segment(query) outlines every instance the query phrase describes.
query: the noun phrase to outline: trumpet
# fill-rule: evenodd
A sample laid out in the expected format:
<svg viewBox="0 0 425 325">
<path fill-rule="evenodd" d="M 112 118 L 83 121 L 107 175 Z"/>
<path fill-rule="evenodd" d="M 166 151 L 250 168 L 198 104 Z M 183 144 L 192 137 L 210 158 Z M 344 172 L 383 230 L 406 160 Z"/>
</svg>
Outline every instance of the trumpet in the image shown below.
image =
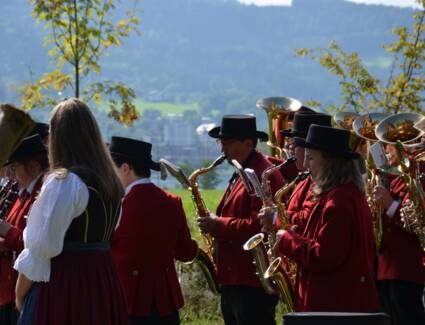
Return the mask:
<svg viewBox="0 0 425 325">
<path fill-rule="evenodd" d="M 274 157 L 282 158 L 286 160 L 290 155 L 283 148 L 284 142 L 280 133 L 280 131 L 288 128 L 289 115 L 299 110 L 302 106 L 301 102 L 295 99 L 288 97 L 268 97 L 259 99 L 256 103 L 257 107 L 266 111 L 268 120 L 268 131 L 269 139 L 267 143 L 270 149 L 270 155 Z"/>
</svg>

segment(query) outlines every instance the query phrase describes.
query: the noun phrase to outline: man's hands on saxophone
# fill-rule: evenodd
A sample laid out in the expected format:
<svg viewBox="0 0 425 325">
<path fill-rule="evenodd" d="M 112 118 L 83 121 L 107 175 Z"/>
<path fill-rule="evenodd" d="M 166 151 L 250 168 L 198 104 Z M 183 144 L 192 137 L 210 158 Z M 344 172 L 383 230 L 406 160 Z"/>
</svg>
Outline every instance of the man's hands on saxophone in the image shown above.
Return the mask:
<svg viewBox="0 0 425 325">
<path fill-rule="evenodd" d="M 213 213 L 209 212 L 206 216 L 200 217 L 197 218 L 197 223 L 202 233 L 212 233 L 215 229 L 217 224 L 217 220 L 218 216 Z"/>
</svg>

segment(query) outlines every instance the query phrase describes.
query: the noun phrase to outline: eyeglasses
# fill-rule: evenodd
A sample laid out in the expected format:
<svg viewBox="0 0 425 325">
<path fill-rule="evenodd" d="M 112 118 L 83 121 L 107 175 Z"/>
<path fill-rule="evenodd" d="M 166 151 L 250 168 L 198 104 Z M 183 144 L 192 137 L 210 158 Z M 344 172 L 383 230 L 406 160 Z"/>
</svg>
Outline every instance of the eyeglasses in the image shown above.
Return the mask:
<svg viewBox="0 0 425 325">
<path fill-rule="evenodd" d="M 224 146 L 225 145 L 229 145 L 234 143 L 238 141 L 237 139 L 216 139 L 217 144 Z"/>
</svg>

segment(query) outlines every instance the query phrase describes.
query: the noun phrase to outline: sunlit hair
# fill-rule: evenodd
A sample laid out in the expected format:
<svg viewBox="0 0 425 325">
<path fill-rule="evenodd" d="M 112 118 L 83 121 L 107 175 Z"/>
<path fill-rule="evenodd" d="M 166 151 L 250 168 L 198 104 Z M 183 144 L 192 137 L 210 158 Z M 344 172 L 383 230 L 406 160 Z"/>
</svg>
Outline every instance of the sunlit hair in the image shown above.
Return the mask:
<svg viewBox="0 0 425 325">
<path fill-rule="evenodd" d="M 320 151 L 324 160 L 323 166 L 315 179 L 315 184 L 313 188 L 313 192 L 316 198 L 317 199 L 327 192 L 343 184 L 352 182 L 362 194 L 365 194 L 365 185 L 362 176 L 360 172 L 358 160 L 330 155 L 328 152 Z"/>
<path fill-rule="evenodd" d="M 49 160 L 51 171 L 71 171 L 77 173 L 89 185 L 95 187 L 105 201 L 118 202 L 123 195 L 123 188 L 114 170 L 112 160 L 106 145 L 102 140 L 99 128 L 95 119 L 88 106 L 81 100 L 75 98 L 71 98 L 61 102 L 53 109 L 50 121 L 49 148 Z"/>
</svg>

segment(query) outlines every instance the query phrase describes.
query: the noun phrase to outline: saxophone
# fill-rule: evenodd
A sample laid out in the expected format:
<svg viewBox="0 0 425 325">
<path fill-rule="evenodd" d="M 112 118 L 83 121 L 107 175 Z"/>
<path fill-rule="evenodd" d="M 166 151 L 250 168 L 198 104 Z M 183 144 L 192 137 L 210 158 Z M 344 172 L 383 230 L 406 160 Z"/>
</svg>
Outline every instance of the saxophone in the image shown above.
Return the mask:
<svg viewBox="0 0 425 325">
<path fill-rule="evenodd" d="M 249 251 L 253 254 L 254 262 L 257 271 L 256 273 L 264 290 L 269 294 L 275 294 L 280 288 L 280 284 L 276 289 L 276 284 L 269 278 L 264 277 L 266 271 L 270 264 L 270 259 L 267 252 L 270 251 L 274 260 L 276 258 L 274 250 L 272 249 L 275 243 L 276 235 L 274 231 L 268 232 L 268 242 L 264 241 L 265 234 L 261 233 L 256 234 L 246 241 L 242 248 L 246 251 Z M 269 177 L 277 170 L 295 162 L 295 158 L 290 158 L 285 162 L 277 166 L 272 166 L 264 170 L 261 176 L 261 184 L 253 169 L 244 169 L 254 189 L 256 194 L 262 201 L 263 208 L 268 208 L 277 209 L 273 202 L 273 197 L 270 186 Z M 286 305 L 291 307 L 288 308 L 288 312 L 292 310 L 292 303 L 286 296 L 290 295 L 289 287 L 288 290 L 282 292 L 282 297 Z"/>
<path fill-rule="evenodd" d="M 292 182 L 278 190 L 275 194 L 274 199 L 275 197 L 275 203 L 277 207 L 280 224 L 280 228 L 284 230 L 288 230 L 291 226 L 291 225 L 286 214 L 285 204 L 282 202 L 282 198 L 290 191 L 300 182 L 305 179 L 310 175 L 310 172 L 300 172 L 297 176 Z M 287 258 L 283 258 L 285 266 L 284 269 L 285 273 L 289 279 L 290 282 L 293 288 L 295 284 L 297 268 L 296 263 L 291 260 Z M 270 272 L 270 276 L 274 276 L 272 275 L 276 272 Z"/>
<path fill-rule="evenodd" d="M 421 246 L 425 251 L 425 194 L 421 184 L 425 179 L 425 174 L 419 172 L 419 162 L 425 157 L 425 153 L 423 152 L 414 157 L 412 162 L 413 166 L 412 175 L 406 172 L 403 176 L 406 183 L 409 196 L 409 198 L 403 202 L 400 211 L 403 228 L 408 232 L 414 234 L 418 237 Z"/>
<path fill-rule="evenodd" d="M 198 215 L 201 217 L 207 216 L 209 212 L 200 194 L 198 185 L 196 180 L 199 175 L 206 173 L 223 162 L 225 160 L 225 156 L 219 156 L 210 166 L 196 170 L 187 178 L 181 168 L 164 159 L 160 159 L 161 173 L 161 178 L 165 179 L 168 171 L 173 176 L 186 188 L 191 191 L 193 201 Z M 213 260 L 212 251 L 212 238 L 210 234 L 202 234 L 202 237 L 208 249 L 205 251 L 198 247 L 198 253 L 194 260 L 188 263 L 196 262 L 207 281 L 208 286 L 214 294 L 220 294 L 220 289 L 217 280 L 217 271 Z"/>
<path fill-rule="evenodd" d="M 386 175 L 384 170 L 380 169 L 375 169 L 377 170 L 372 171 L 370 181 L 368 187 L 371 190 L 368 190 L 368 195 L 367 199 L 373 215 L 373 223 L 374 227 L 375 239 L 377 251 L 379 251 L 381 245 L 383 233 L 383 225 L 382 220 L 383 208 L 376 204 L 376 203 L 373 199 L 373 189 L 378 185 L 383 187 L 389 190 L 389 180 L 387 175 Z"/>
<path fill-rule="evenodd" d="M 214 168 L 222 163 L 226 158 L 223 154 L 213 161 L 208 167 L 200 168 L 196 170 L 189 176 L 188 181 L 189 185 L 188 189 L 191 191 L 192 197 L 197 213 L 200 218 L 205 217 L 209 215 L 209 211 L 206 206 L 200 194 L 199 187 L 196 181 L 197 177 L 208 172 Z M 211 260 L 213 260 L 212 255 L 213 244 L 213 240 L 211 234 L 202 234 L 202 237 L 207 248 L 207 253 Z"/>
<path fill-rule="evenodd" d="M 297 266 L 295 262 L 285 257 L 278 257 L 276 252 L 275 257 L 270 263 L 264 274 L 264 279 L 271 279 L 278 288 L 282 296 L 282 299 L 285 305 L 284 313 L 294 312 L 293 306 L 292 293 L 291 289 L 294 287 L 296 278 Z M 287 217 L 285 210 L 285 205 L 281 199 L 301 181 L 307 178 L 310 174 L 310 172 L 300 172 L 294 180 L 277 191 L 274 197 L 281 226 L 281 229 L 289 229 L 291 225 Z"/>
</svg>

